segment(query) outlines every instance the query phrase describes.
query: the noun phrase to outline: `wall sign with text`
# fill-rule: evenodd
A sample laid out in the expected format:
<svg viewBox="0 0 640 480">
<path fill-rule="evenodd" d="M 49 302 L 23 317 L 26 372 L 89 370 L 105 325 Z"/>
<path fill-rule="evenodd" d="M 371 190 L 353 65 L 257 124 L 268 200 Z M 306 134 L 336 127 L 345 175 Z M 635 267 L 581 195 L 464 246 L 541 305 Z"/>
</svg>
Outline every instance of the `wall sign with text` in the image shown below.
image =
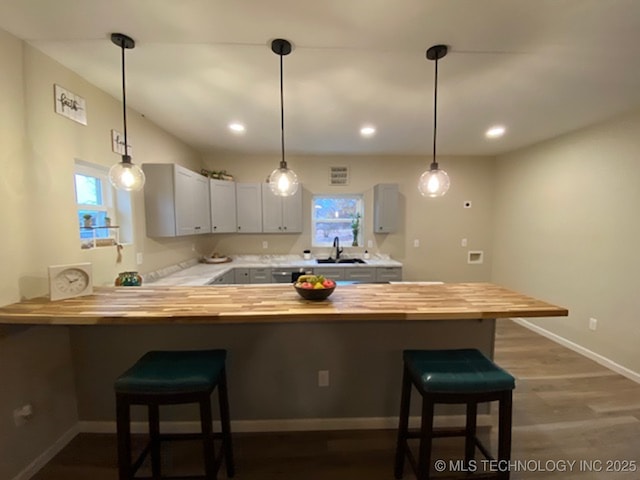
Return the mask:
<svg viewBox="0 0 640 480">
<path fill-rule="evenodd" d="M 85 99 L 71 92 L 54 83 L 55 112 L 59 114 L 83 125 L 87 125 L 86 108 L 86 104 Z"/>
</svg>

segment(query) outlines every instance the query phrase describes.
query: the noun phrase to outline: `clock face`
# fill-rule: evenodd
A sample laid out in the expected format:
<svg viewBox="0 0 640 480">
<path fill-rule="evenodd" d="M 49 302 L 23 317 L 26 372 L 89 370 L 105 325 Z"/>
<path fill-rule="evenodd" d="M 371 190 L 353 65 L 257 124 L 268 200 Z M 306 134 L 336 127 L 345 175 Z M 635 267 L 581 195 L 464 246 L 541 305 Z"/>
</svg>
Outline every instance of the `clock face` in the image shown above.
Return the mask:
<svg viewBox="0 0 640 480">
<path fill-rule="evenodd" d="M 92 281 L 91 264 L 86 263 L 81 264 L 63 265 L 53 266 L 49 267 L 49 274 L 50 296 L 50 300 L 58 300 L 91 294 L 93 292 Z"/>
<path fill-rule="evenodd" d="M 56 276 L 55 281 L 56 288 L 61 292 L 67 294 L 71 294 L 71 295 L 80 293 L 87 288 L 89 281 L 88 275 L 83 271 L 75 268 L 71 268 L 62 271 Z"/>
</svg>

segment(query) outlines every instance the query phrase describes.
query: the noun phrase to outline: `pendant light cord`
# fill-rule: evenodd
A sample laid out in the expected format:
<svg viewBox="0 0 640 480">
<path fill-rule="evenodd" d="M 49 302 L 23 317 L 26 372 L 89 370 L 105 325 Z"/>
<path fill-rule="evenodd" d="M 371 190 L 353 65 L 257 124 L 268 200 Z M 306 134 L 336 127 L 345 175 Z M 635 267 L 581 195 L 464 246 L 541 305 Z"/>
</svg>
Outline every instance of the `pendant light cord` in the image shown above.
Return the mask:
<svg viewBox="0 0 640 480">
<path fill-rule="evenodd" d="M 126 89 L 125 66 L 125 47 L 123 42 L 121 49 L 122 76 L 122 88 L 123 110 L 123 117 L 124 139 L 124 148 L 123 163 L 131 163 L 131 160 L 128 154 L 127 123 L 126 100 Z"/>
<path fill-rule="evenodd" d="M 284 125 L 284 104 L 283 81 L 283 55 L 281 50 L 280 55 L 280 92 L 281 114 L 281 148 L 282 156 L 280 166 L 280 168 L 287 168 L 285 157 L 285 148 Z"/>
<path fill-rule="evenodd" d="M 433 137 L 433 159 L 430 168 L 431 170 L 435 170 L 439 167 L 436 161 L 436 149 L 437 127 L 437 101 L 438 79 L 438 59 L 436 56 L 435 63 L 435 75 L 434 98 L 434 114 Z"/>
</svg>

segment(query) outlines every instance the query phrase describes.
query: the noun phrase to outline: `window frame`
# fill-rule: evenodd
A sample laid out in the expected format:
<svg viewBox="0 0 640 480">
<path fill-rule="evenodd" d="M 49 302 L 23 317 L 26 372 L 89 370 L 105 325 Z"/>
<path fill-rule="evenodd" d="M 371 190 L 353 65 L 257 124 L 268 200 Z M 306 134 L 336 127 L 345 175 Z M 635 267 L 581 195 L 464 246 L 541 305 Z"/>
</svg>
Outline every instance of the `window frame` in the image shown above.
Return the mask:
<svg viewBox="0 0 640 480">
<path fill-rule="evenodd" d="M 313 194 L 311 204 L 311 246 L 321 248 L 332 247 L 333 237 L 325 242 L 316 242 L 317 227 L 317 223 L 330 223 L 343 224 L 348 222 L 349 224 L 353 221 L 353 217 L 340 217 L 334 220 L 330 218 L 324 219 L 316 219 L 316 201 L 319 199 L 348 199 L 356 201 L 356 210 L 355 215 L 360 214 L 360 221 L 357 242 L 357 247 L 363 246 L 364 216 L 365 216 L 364 195 L 352 193 L 350 194 Z M 343 239 L 341 242 L 341 247 L 356 247 Z"/>
</svg>

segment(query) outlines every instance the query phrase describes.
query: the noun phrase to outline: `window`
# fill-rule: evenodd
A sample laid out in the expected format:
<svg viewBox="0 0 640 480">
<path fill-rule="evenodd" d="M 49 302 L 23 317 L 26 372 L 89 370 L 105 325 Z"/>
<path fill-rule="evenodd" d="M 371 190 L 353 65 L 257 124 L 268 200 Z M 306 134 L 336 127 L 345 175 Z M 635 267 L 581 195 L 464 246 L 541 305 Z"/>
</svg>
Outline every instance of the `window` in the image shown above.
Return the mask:
<svg viewBox="0 0 640 480">
<path fill-rule="evenodd" d="M 118 213 L 116 202 L 116 196 L 113 188 L 108 181 L 108 169 L 76 159 L 74 177 L 76 205 L 76 213 L 81 244 L 81 248 L 86 249 L 102 246 L 112 246 L 119 242 Z M 121 196 L 117 196 L 118 202 Z M 126 200 L 123 204 L 129 204 Z"/>
<path fill-rule="evenodd" d="M 334 238 L 338 236 L 341 245 L 350 246 L 362 245 L 362 235 L 363 199 L 361 195 L 315 195 L 312 201 L 312 247 L 332 246 Z"/>
</svg>

